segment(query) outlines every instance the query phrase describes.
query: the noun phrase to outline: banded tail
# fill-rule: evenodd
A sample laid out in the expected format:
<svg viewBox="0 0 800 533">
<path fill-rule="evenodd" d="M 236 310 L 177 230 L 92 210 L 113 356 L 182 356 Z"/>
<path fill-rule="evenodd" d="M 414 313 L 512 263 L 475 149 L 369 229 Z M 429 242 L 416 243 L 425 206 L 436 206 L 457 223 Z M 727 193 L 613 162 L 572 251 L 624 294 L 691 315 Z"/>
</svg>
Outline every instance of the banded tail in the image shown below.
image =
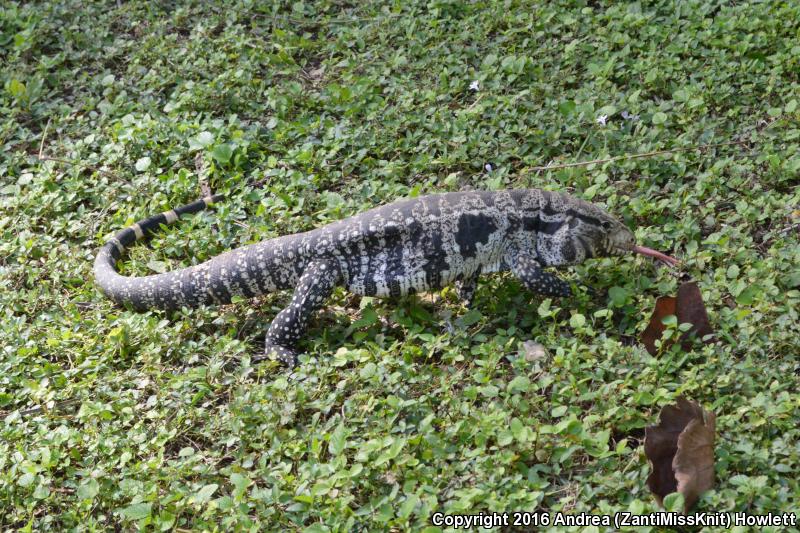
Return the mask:
<svg viewBox="0 0 800 533">
<path fill-rule="evenodd" d="M 208 303 L 227 303 L 233 295 L 229 289 L 212 281 L 216 278 L 210 275 L 215 258 L 199 265 L 162 274 L 139 277 L 128 277 L 120 275 L 116 269 L 116 263 L 122 256 L 126 248 L 137 241 L 148 237 L 158 229 L 161 224 L 170 224 L 178 220 L 181 215 L 197 213 L 225 198 L 221 195 L 212 195 L 188 204 L 142 220 L 117 233 L 105 243 L 96 257 L 94 265 L 94 273 L 96 281 L 103 293 L 115 302 L 122 305 L 128 304 L 139 310 L 155 308 L 164 309 L 175 309 L 185 305 L 192 307 Z"/>
</svg>

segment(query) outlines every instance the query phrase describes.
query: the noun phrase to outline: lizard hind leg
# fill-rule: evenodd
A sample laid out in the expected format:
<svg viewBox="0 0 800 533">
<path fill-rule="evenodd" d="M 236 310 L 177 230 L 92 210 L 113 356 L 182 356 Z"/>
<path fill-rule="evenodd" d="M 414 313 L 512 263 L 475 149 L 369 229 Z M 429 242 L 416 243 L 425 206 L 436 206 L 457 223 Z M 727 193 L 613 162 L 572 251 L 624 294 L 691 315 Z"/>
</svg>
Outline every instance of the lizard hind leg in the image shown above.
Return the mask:
<svg viewBox="0 0 800 533">
<path fill-rule="evenodd" d="M 288 306 L 278 313 L 269 328 L 266 337 L 265 356 L 275 356 L 282 362 L 290 367 L 296 366 L 298 353 L 295 346 L 306 330 L 310 318 L 316 310 L 320 308 L 341 279 L 341 274 L 336 263 L 330 260 L 315 260 L 308 265 L 299 280 Z"/>
</svg>

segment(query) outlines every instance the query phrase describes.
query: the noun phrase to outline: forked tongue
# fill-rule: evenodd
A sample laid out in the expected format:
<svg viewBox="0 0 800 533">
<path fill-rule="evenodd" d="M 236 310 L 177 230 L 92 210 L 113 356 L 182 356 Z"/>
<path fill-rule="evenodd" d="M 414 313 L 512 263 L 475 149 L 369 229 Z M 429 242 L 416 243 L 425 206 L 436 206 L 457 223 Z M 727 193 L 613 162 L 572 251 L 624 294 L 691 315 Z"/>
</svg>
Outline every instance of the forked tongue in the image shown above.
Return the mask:
<svg viewBox="0 0 800 533">
<path fill-rule="evenodd" d="M 633 249 L 634 252 L 645 256 L 651 257 L 664 263 L 672 267 L 674 267 L 681 263 L 680 261 L 672 257 L 665 254 L 649 248 L 641 246 L 634 246 Z"/>
</svg>

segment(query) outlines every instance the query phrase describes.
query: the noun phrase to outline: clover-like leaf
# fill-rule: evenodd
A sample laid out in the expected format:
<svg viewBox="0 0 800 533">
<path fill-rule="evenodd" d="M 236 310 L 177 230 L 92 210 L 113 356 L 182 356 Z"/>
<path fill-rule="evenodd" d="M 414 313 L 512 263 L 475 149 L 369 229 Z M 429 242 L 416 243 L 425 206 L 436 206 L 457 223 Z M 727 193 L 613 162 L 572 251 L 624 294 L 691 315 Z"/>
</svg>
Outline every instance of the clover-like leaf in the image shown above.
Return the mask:
<svg viewBox="0 0 800 533">
<path fill-rule="evenodd" d="M 140 520 L 149 517 L 151 513 L 152 503 L 136 503 L 119 510 L 119 513 L 125 518 L 129 520 Z"/>
<path fill-rule="evenodd" d="M 208 147 L 213 143 L 215 139 L 214 135 L 210 132 L 206 131 L 203 131 L 193 137 L 189 138 L 189 145 L 191 150 L 196 150 Z"/>
<path fill-rule="evenodd" d="M 232 156 L 233 150 L 229 144 L 221 144 L 214 147 L 212 154 L 213 158 L 220 163 L 224 164 L 229 162 Z"/>
<path fill-rule="evenodd" d="M 135 165 L 135 169 L 139 172 L 143 172 L 147 170 L 150 166 L 151 162 L 151 157 L 142 157 L 136 161 Z"/>
</svg>

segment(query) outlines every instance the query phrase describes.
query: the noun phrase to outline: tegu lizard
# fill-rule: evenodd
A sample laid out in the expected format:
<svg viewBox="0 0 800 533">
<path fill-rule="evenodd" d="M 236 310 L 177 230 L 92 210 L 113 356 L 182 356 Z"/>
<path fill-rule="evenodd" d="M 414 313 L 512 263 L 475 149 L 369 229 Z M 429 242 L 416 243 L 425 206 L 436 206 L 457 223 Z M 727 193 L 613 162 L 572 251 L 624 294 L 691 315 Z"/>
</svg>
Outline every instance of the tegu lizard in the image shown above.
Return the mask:
<svg viewBox="0 0 800 533">
<path fill-rule="evenodd" d="M 576 264 L 590 258 L 637 252 L 675 265 L 677 260 L 650 249 L 635 245 L 634 233 L 598 206 L 563 193 L 532 189 L 489 192 L 453 192 L 397 201 L 307 232 L 279 237 L 229 251 L 195 266 L 161 274 L 138 277 L 124 277 L 114 267 L 128 245 L 186 214 L 199 212 L 222 197 L 211 196 L 139 222 L 117 233 L 100 249 L 94 264 L 94 273 L 101 291 L 115 302 L 139 309 L 172 309 L 230 302 L 233 296 L 253 297 L 285 289 L 294 289 L 290 303 L 274 318 L 266 335 L 266 356 L 276 356 L 290 367 L 297 364 L 297 344 L 314 313 L 338 285 L 358 295 L 384 297 L 436 290 L 455 283 L 460 297 L 469 305 L 481 274 L 510 270 L 530 292 L 553 297 L 571 295 L 570 285 L 544 268 Z"/>
</svg>

